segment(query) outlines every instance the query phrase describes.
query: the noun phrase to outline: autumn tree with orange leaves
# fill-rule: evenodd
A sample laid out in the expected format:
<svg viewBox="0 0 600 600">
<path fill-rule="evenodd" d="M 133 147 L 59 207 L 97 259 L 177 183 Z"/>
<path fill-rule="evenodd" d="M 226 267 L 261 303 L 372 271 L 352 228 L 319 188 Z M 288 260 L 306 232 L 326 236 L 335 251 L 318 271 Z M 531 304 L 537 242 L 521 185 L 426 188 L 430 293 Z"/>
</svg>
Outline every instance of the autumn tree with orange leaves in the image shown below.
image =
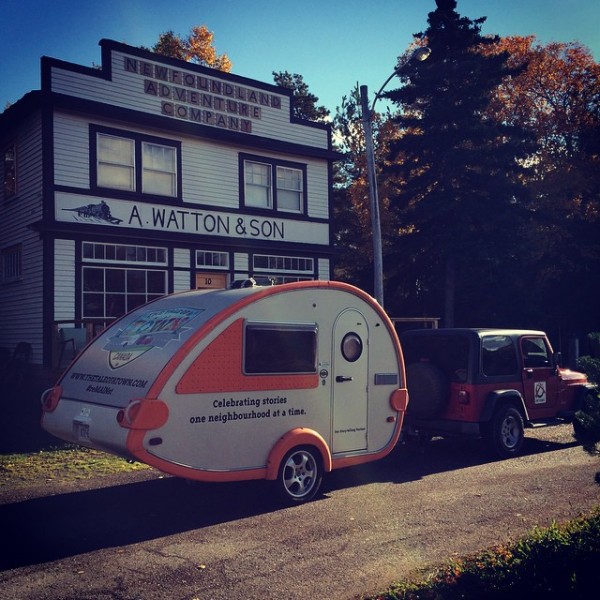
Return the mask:
<svg viewBox="0 0 600 600">
<path fill-rule="evenodd" d="M 503 55 L 510 74 L 499 81 L 491 93 L 481 118 L 524 131 L 536 142 L 519 159 L 522 168 L 518 177 L 528 192 L 526 202 L 521 202 L 529 217 L 521 223 L 521 238 L 510 234 L 517 231 L 518 220 L 512 219 L 508 227 L 500 221 L 498 211 L 488 209 L 489 247 L 503 237 L 504 258 L 513 255 L 520 268 L 499 263 L 479 274 L 467 256 L 461 267 L 461 293 L 469 289 L 460 324 L 509 325 L 548 329 L 554 337 L 580 335 L 600 329 L 596 290 L 600 288 L 600 168 L 599 68 L 588 49 L 576 42 L 539 44 L 533 36 L 500 38 L 480 45 L 477 51 L 485 56 Z M 429 309 L 435 286 L 426 287 L 431 261 L 423 262 L 420 249 L 406 249 L 411 223 L 405 219 L 402 227 L 389 227 L 390 192 L 394 186 L 405 186 L 397 168 L 394 183 L 389 169 L 382 173 L 383 165 L 406 161 L 406 154 L 388 155 L 387 142 L 405 134 L 406 129 L 390 128 L 387 115 L 374 115 L 376 151 L 383 234 L 387 304 L 395 316 L 416 316 Z M 370 289 L 370 227 L 362 132 L 355 100 L 348 96 L 334 119 L 346 157 L 341 169 L 342 181 L 334 197 L 336 241 L 341 246 L 335 274 Z M 425 156 L 414 155 L 418 165 L 439 164 L 442 157 L 439 143 L 432 145 L 430 164 Z M 405 280 L 411 274 L 419 294 L 416 302 L 407 302 Z M 459 110 L 465 101 L 464 90 L 455 78 L 448 81 L 457 92 Z M 429 235 L 424 238 L 439 256 L 440 241 Z M 441 203 L 426 219 L 435 219 L 446 207 Z M 452 219 L 444 219 L 442 233 L 453 225 Z M 463 240 L 469 229 L 463 228 L 454 238 Z M 497 196 L 501 186 L 493 185 L 491 197 Z M 470 61 L 468 54 L 455 60 Z M 486 252 L 471 253 L 478 259 Z M 499 183 L 503 174 L 496 170 Z"/>
<path fill-rule="evenodd" d="M 547 319 L 561 322 L 566 330 L 576 330 L 580 335 L 596 328 L 597 301 L 596 291 L 600 286 L 600 143 L 600 67 L 587 48 L 576 42 L 540 44 L 534 36 L 502 38 L 495 47 L 487 48 L 486 52 L 508 52 L 512 66 L 523 65 L 527 66 L 518 77 L 504 80 L 497 90 L 488 112 L 492 118 L 521 126 L 531 131 L 537 140 L 538 152 L 530 158 L 527 182 L 536 216 L 536 228 L 530 233 L 537 253 L 533 258 L 535 278 L 536 299 L 545 305 Z"/>
<path fill-rule="evenodd" d="M 216 69 L 225 72 L 230 72 L 233 64 L 226 54 L 218 55 L 214 46 L 214 34 L 204 25 L 195 25 L 186 37 L 181 37 L 170 30 L 161 34 L 157 43 L 150 49 L 156 53 Z"/>
</svg>

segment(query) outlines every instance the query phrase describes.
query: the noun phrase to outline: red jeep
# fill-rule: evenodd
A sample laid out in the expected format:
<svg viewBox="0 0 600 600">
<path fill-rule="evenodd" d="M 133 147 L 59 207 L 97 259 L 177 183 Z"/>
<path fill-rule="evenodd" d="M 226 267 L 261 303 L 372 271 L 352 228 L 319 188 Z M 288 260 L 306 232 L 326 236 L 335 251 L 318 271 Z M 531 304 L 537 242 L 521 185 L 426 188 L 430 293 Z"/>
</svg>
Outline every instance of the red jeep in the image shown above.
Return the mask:
<svg viewBox="0 0 600 600">
<path fill-rule="evenodd" d="M 495 453 L 503 458 L 518 454 L 523 444 L 524 428 L 571 421 L 575 411 L 581 407 L 585 394 L 590 393 L 592 388 L 584 374 L 560 367 L 560 355 L 554 353 L 546 334 L 540 331 L 495 329 L 432 329 L 407 331 L 400 336 L 406 366 L 409 404 L 405 421 L 405 433 L 423 437 L 455 435 L 483 436 Z"/>
</svg>

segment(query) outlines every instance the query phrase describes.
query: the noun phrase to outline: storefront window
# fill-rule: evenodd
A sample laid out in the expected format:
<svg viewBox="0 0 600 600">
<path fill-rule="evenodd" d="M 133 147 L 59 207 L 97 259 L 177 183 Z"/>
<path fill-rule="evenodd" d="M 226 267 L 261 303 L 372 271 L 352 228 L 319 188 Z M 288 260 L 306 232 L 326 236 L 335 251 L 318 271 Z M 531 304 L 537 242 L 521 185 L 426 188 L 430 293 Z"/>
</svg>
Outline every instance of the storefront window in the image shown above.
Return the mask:
<svg viewBox="0 0 600 600">
<path fill-rule="evenodd" d="M 115 318 L 149 301 L 157 298 L 167 293 L 166 280 L 166 271 L 160 270 L 126 269 L 97 267 L 83 267 L 83 318 Z"/>
</svg>

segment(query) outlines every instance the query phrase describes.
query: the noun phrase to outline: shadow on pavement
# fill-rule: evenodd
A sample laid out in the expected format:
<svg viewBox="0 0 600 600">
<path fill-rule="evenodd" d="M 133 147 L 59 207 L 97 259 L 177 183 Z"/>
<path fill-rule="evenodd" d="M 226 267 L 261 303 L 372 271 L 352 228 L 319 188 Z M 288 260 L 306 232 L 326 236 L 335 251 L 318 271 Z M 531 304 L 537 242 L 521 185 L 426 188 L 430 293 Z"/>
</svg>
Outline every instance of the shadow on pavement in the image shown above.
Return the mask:
<svg viewBox="0 0 600 600">
<path fill-rule="evenodd" d="M 269 482 L 264 481 L 216 484 L 188 483 L 180 479 L 167 477 L 140 482 L 37 498 L 0 506 L 0 521 L 5 542 L 0 562 L 0 570 L 47 562 L 105 548 L 124 546 L 253 516 L 282 509 Z M 322 494 L 369 483 L 390 482 L 401 483 L 420 479 L 430 474 L 460 469 L 492 462 L 476 441 L 468 443 L 458 440 L 435 440 L 423 451 L 413 448 L 400 447 L 384 460 L 361 466 L 334 471 L 325 478 Z M 524 453 L 535 454 L 567 448 L 575 444 L 559 444 L 527 438 Z"/>
</svg>

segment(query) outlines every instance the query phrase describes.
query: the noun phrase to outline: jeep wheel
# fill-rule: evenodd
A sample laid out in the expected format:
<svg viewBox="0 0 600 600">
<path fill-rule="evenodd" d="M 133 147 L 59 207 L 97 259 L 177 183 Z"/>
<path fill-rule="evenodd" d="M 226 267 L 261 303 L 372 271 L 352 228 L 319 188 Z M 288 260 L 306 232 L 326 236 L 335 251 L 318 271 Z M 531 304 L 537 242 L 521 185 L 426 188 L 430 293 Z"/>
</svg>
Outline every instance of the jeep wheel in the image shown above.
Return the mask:
<svg viewBox="0 0 600 600">
<path fill-rule="evenodd" d="M 409 402 L 407 410 L 407 414 L 419 419 L 431 419 L 437 417 L 445 407 L 448 399 L 449 391 L 449 383 L 443 371 L 433 364 L 425 362 L 416 362 L 407 366 L 406 371 L 407 386 L 409 395 Z"/>
<path fill-rule="evenodd" d="M 524 439 L 524 425 L 522 415 L 516 407 L 509 405 L 498 407 L 490 422 L 486 424 L 483 430 L 485 440 L 492 451 L 501 458 L 509 458 L 517 455 L 520 451 L 522 447 Z"/>
</svg>

